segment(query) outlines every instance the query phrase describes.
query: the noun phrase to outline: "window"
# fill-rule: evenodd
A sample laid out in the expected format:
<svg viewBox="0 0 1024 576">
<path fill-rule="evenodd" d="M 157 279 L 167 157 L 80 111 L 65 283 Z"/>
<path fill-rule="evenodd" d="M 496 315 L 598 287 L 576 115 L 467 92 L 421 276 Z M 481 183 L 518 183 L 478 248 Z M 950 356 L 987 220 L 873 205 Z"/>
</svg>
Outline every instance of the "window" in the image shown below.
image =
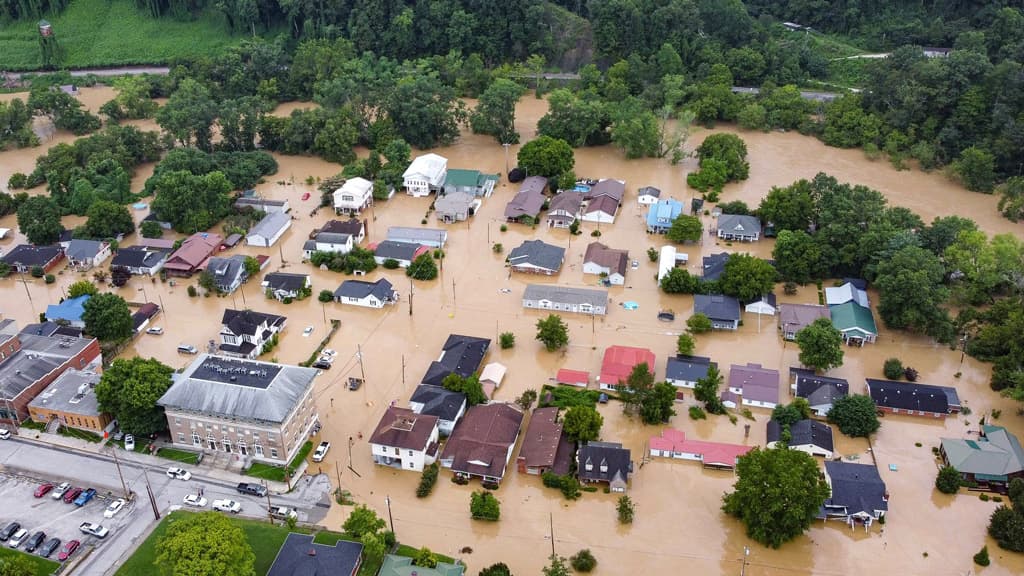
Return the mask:
<svg viewBox="0 0 1024 576">
<path fill-rule="evenodd" d="M 263 457 L 263 453 L 264 454 L 262 445 L 258 444 L 255 444 L 254 447 L 255 455 L 258 457 Z"/>
<path fill-rule="evenodd" d="M 408 454 L 409 456 L 413 456 L 413 450 L 408 450 Z"/>
<path fill-rule="evenodd" d="M 414 468 L 414 464 L 411 460 L 408 464 L 409 469 L 410 468 Z"/>
<path fill-rule="evenodd" d="M 399 448 L 394 448 L 394 451 L 396 456 L 400 455 L 400 451 Z"/>
<path fill-rule="evenodd" d="M 184 433 L 180 432 L 177 435 L 178 439 L 178 443 L 184 443 L 185 441 L 185 437 Z"/>
<path fill-rule="evenodd" d="M 175 425 L 180 427 L 181 423 L 179 418 L 175 418 Z"/>
<path fill-rule="evenodd" d="M 192 432 L 192 441 L 193 445 L 198 446 L 201 444 L 201 438 L 196 432 Z"/>
<path fill-rule="evenodd" d="M 275 459 L 279 458 L 278 457 L 278 450 L 275 448 L 271 448 L 271 457 Z"/>
</svg>

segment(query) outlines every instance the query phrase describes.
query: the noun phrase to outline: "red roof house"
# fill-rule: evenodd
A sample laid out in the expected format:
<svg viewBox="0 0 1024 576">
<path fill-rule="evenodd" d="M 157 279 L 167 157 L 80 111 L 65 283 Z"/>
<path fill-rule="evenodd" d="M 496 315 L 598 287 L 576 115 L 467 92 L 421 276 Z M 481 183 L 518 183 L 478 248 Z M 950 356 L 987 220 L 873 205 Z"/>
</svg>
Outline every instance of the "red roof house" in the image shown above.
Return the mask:
<svg viewBox="0 0 1024 576">
<path fill-rule="evenodd" d="M 566 369 L 558 369 L 555 380 L 557 384 L 563 384 L 586 388 L 589 383 L 589 373 L 585 371 Z"/>
<path fill-rule="evenodd" d="M 188 277 L 200 268 L 207 258 L 216 252 L 222 243 L 223 239 L 219 234 L 202 232 L 194 234 L 184 240 L 178 250 L 171 255 L 164 265 L 164 269 L 171 275 Z"/>
<path fill-rule="evenodd" d="M 655 365 L 655 355 L 649 349 L 615 345 L 607 348 L 604 355 L 599 380 L 599 388 L 606 390 L 612 390 L 621 383 L 625 383 L 634 367 L 642 363 L 646 363 L 650 372 L 653 374 Z"/>
<path fill-rule="evenodd" d="M 649 441 L 649 448 L 651 457 L 668 457 L 702 462 L 705 467 L 733 470 L 739 457 L 752 450 L 754 446 L 750 446 L 695 440 L 687 440 L 683 431 L 672 429 L 665 429 L 660 436 L 652 437 Z"/>
</svg>

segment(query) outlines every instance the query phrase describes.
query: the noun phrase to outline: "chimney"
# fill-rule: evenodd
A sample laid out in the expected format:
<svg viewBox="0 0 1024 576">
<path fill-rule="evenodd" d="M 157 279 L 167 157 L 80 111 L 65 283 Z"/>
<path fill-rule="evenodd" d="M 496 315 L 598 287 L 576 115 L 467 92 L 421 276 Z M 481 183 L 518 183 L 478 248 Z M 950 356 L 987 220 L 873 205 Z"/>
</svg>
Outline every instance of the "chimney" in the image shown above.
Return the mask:
<svg viewBox="0 0 1024 576">
<path fill-rule="evenodd" d="M 315 557 L 316 555 L 316 550 L 312 548 L 311 547 L 307 553 L 308 556 L 312 556 Z"/>
</svg>

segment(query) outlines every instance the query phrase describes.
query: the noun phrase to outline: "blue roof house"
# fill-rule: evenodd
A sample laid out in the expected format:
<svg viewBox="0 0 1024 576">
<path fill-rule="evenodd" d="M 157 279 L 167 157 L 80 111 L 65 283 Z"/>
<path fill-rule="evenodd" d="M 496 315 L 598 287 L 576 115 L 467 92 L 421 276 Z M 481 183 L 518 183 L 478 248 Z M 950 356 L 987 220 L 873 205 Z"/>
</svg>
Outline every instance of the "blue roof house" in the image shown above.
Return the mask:
<svg viewBox="0 0 1024 576">
<path fill-rule="evenodd" d="M 52 304 L 47 306 L 46 315 L 46 320 L 58 323 L 65 323 L 76 328 L 85 328 L 85 323 L 83 319 L 85 301 L 89 300 L 91 296 L 87 294 L 73 298 L 67 299 L 59 304 Z"/>
<path fill-rule="evenodd" d="M 663 199 L 654 204 L 650 205 L 647 217 L 647 233 L 666 234 L 671 227 L 673 220 L 682 214 L 684 206 L 681 202 L 671 199 Z"/>
</svg>

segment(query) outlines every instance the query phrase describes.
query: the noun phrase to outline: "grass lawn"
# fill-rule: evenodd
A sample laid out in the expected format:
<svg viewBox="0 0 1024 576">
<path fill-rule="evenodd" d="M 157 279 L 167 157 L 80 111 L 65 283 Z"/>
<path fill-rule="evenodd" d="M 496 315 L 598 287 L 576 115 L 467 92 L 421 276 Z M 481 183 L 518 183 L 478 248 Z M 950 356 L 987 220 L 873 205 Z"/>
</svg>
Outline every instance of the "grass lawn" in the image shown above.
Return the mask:
<svg viewBox="0 0 1024 576">
<path fill-rule="evenodd" d="M 58 563 L 30 554 L 15 550 L 11 550 L 7 546 L 0 548 L 0 562 L 12 557 L 20 556 L 28 560 L 28 562 L 33 568 L 33 576 L 48 576 L 54 573 L 59 567 Z"/>
<path fill-rule="evenodd" d="M 247 475 L 263 479 L 284 482 L 286 476 L 284 467 L 257 462 L 253 462 L 249 469 L 244 473 Z M 293 471 L 297 469 L 313 449 L 313 445 L 311 441 L 306 441 L 289 464 L 289 468 Z"/>
<path fill-rule="evenodd" d="M 586 406 L 595 407 L 599 400 L 601 393 L 600 391 L 583 389 L 570 386 L 558 386 L 544 385 L 540 392 L 539 402 L 538 406 L 542 407 L 557 406 L 561 408 L 568 408 L 574 406 Z M 546 400 L 549 393 L 551 397 L 550 401 Z M 607 393 L 605 394 L 612 398 L 611 394 Z"/>
<path fill-rule="evenodd" d="M 403 544 L 399 544 L 398 548 L 395 553 L 396 555 L 411 558 L 415 558 L 420 549 Z M 453 558 L 434 552 L 434 554 L 438 561 L 453 564 L 456 562 Z"/>
<path fill-rule="evenodd" d="M 157 450 L 156 455 L 163 458 L 186 464 L 196 464 L 198 460 L 198 453 L 191 452 L 170 448 L 161 448 Z"/>
<path fill-rule="evenodd" d="M 104 439 L 101 435 L 88 431 L 81 430 L 64 426 L 60 426 L 57 431 L 59 435 L 83 440 L 94 443 L 99 443 Z"/>
<path fill-rule="evenodd" d="M 70 5 L 60 14 L 47 17 L 65 54 L 63 66 L 69 68 L 164 63 L 177 56 L 212 54 L 229 45 L 237 44 L 243 36 L 229 36 L 223 17 L 213 10 L 206 11 L 193 21 L 177 21 L 170 17 L 154 19 L 136 8 L 132 0 L 71 0 Z M 0 29 L 0 70 L 32 70 L 40 68 L 42 63 L 36 18 L 3 25 Z"/>
</svg>

